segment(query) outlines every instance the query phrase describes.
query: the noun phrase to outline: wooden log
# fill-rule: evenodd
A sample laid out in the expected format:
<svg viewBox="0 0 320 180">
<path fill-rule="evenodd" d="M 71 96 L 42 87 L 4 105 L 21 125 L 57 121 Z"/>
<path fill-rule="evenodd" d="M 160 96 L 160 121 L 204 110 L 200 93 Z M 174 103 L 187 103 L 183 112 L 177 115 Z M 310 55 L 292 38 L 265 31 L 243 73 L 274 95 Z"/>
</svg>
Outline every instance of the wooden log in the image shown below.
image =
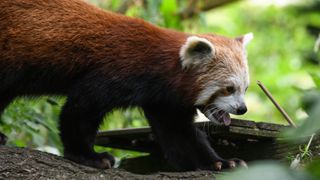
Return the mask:
<svg viewBox="0 0 320 180">
<path fill-rule="evenodd" d="M 287 126 L 269 123 L 257 122 L 245 120 L 232 119 L 230 126 L 217 126 L 210 122 L 199 122 L 194 124 L 208 135 L 212 146 L 221 157 L 228 158 L 232 158 L 236 157 L 244 160 L 248 162 L 259 160 L 264 160 L 269 159 L 276 160 L 287 161 L 289 156 L 299 153 L 299 147 L 305 143 L 295 144 L 290 144 L 283 140 L 278 138 L 281 129 L 288 128 Z M 122 161 L 120 167 L 135 173 L 151 173 L 161 171 L 168 171 L 173 170 L 162 158 L 159 146 L 154 140 L 150 127 L 144 127 L 142 128 L 133 128 L 100 132 L 98 134 L 96 141 L 96 145 L 135 151 L 150 153 L 150 155 L 126 160 Z M 320 156 L 320 139 L 318 135 L 313 141 L 310 149 L 314 156 Z M 156 162 L 157 166 L 152 166 Z"/>
</svg>

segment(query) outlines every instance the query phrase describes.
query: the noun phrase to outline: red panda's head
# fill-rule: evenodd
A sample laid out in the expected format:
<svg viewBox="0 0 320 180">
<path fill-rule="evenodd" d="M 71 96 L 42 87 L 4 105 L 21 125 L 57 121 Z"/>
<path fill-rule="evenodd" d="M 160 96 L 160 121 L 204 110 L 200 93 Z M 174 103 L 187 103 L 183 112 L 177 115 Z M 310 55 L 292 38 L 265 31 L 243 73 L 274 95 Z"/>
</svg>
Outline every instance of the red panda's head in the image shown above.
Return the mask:
<svg viewBox="0 0 320 180">
<path fill-rule="evenodd" d="M 225 126 L 230 124 L 230 118 L 229 113 L 239 115 L 244 114 L 247 110 L 244 100 L 244 95 L 247 89 L 249 82 L 249 75 L 247 63 L 247 57 L 245 47 L 253 37 L 253 33 L 250 33 L 235 39 L 231 39 L 219 36 L 212 35 L 194 36 L 189 36 L 180 50 L 180 56 L 183 69 L 186 70 L 192 69 L 196 72 L 197 78 L 197 84 L 195 85 L 200 87 L 199 93 L 195 101 L 195 105 L 211 120 L 220 124 L 224 122 Z"/>
</svg>

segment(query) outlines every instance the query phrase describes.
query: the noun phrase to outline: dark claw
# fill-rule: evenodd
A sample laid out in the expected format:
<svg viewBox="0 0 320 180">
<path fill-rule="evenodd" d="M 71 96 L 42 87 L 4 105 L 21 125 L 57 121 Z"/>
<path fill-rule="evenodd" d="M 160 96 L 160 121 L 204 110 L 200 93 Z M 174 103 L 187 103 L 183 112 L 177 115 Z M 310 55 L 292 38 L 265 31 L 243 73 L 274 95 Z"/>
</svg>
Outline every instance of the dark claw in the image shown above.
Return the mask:
<svg viewBox="0 0 320 180">
<path fill-rule="evenodd" d="M 100 159 L 95 160 L 90 160 L 93 161 L 94 162 L 90 162 L 90 161 L 89 159 L 87 162 L 83 163 L 88 166 L 94 167 L 100 169 L 108 169 L 112 168 L 112 167 L 111 163 L 109 159 Z"/>
<path fill-rule="evenodd" d="M 235 168 L 236 166 L 236 162 L 234 161 L 229 161 L 229 167 L 231 168 Z"/>
<path fill-rule="evenodd" d="M 99 156 L 101 158 L 102 164 L 105 164 L 108 169 L 113 167 L 115 163 L 115 161 L 114 157 L 109 154 L 105 152 L 104 153 L 100 153 Z"/>
<path fill-rule="evenodd" d="M 246 162 L 241 160 L 239 163 L 239 165 L 245 168 L 248 168 L 247 164 L 246 163 Z"/>
<path fill-rule="evenodd" d="M 232 159 L 228 160 L 223 160 L 215 162 L 214 165 L 213 169 L 216 171 L 219 171 L 228 169 L 232 169 L 238 167 L 243 167 L 248 168 L 247 163 L 246 165 L 245 161 L 238 159 Z"/>
<path fill-rule="evenodd" d="M 107 159 L 102 159 L 102 162 L 105 166 L 106 167 L 101 169 L 110 169 L 112 167 L 110 161 Z"/>
<path fill-rule="evenodd" d="M 235 158 L 230 160 L 234 161 L 237 165 L 239 167 L 243 167 L 248 168 L 248 167 L 245 161 L 244 161 L 240 159 Z"/>
<path fill-rule="evenodd" d="M 222 169 L 222 167 L 223 163 L 218 161 L 219 162 L 215 162 L 214 166 L 214 170 L 217 171 L 221 171 Z"/>
<path fill-rule="evenodd" d="M 70 154 L 65 154 L 65 158 L 66 158 L 77 163 L 92 167 L 100 169 L 108 169 L 112 168 L 115 162 L 115 161 L 114 157 L 109 154 L 105 152 L 106 153 L 99 153 L 101 154 L 96 153 L 90 154 L 92 155 L 82 156 L 77 156 Z"/>
</svg>

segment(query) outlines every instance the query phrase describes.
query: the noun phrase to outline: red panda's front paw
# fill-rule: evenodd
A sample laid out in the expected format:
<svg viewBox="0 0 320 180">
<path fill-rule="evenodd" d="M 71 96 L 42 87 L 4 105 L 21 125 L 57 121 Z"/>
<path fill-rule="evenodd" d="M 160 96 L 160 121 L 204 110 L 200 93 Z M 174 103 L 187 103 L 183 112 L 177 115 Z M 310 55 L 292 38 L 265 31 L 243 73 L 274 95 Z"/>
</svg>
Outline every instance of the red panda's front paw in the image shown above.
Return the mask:
<svg viewBox="0 0 320 180">
<path fill-rule="evenodd" d="M 215 171 L 219 171 L 227 169 L 232 169 L 238 167 L 243 167 L 248 168 L 248 167 L 245 161 L 244 161 L 240 159 L 235 158 L 233 159 L 218 161 L 216 161 L 213 166 L 213 168 Z"/>
<path fill-rule="evenodd" d="M 112 168 L 115 163 L 115 158 L 106 152 L 103 153 L 93 153 L 87 156 L 77 156 L 69 154 L 65 154 L 65 158 L 80 164 L 96 168 L 101 169 L 108 169 Z"/>
<path fill-rule="evenodd" d="M 99 153 L 98 156 L 98 166 L 96 166 L 96 168 L 105 169 L 109 169 L 113 167 L 115 163 L 115 161 L 114 157 L 109 154 L 110 153 L 104 152 L 103 153 Z"/>
</svg>

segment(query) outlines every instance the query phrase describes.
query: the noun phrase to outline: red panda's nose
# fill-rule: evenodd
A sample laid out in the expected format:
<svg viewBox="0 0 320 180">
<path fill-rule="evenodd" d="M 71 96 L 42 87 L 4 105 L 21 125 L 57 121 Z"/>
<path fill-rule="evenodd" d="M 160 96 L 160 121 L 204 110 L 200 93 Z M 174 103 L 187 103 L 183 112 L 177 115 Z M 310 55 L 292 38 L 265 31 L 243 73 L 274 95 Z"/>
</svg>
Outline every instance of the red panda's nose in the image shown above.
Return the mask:
<svg viewBox="0 0 320 180">
<path fill-rule="evenodd" d="M 245 114 L 247 112 L 247 108 L 245 104 L 241 105 L 237 110 L 237 114 L 240 115 Z"/>
</svg>

